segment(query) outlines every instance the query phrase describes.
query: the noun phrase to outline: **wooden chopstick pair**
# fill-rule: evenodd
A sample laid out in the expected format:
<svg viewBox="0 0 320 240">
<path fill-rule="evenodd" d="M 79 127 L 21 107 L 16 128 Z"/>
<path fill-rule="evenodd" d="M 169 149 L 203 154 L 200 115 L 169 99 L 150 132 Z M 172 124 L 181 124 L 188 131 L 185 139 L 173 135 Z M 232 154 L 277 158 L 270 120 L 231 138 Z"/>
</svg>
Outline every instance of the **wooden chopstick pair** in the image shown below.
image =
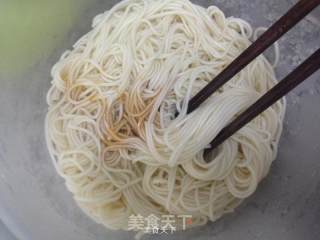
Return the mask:
<svg viewBox="0 0 320 240">
<path fill-rule="evenodd" d="M 315 8 L 320 4 L 320 0 L 301 0 L 284 15 L 265 32 L 251 45 L 213 80 L 191 99 L 188 105 L 188 113 L 191 113 L 225 83 L 249 64 L 252 60 L 258 56 L 269 47 Z M 211 148 L 206 150 L 205 153 L 218 146 L 245 125 L 273 104 L 306 79 L 320 68 L 320 48 L 318 50 L 264 95 L 222 130 L 211 143 Z"/>
</svg>

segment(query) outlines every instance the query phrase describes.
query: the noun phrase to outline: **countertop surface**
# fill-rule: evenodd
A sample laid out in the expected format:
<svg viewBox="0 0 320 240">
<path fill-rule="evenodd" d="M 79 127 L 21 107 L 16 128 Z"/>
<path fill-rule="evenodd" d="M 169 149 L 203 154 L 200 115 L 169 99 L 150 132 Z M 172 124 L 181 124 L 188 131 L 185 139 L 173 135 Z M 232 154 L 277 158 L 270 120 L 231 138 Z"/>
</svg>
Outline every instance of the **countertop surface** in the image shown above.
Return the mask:
<svg viewBox="0 0 320 240">
<path fill-rule="evenodd" d="M 89 219 L 76 205 L 64 185 L 63 181 L 56 173 L 49 157 L 44 137 L 44 120 L 47 109 L 45 97 L 50 85 L 50 69 L 64 51 L 71 48 L 73 43 L 89 30 L 94 16 L 112 7 L 118 1 L 110 0 L 76 1 L 72 0 L 58 1 L 31 1 L 26 5 L 16 0 L 4 0 L 0 12 L 0 36 L 6 36 L 0 39 L 0 84 L 0 218 L 5 226 L 0 221 L 0 238 L 4 240 L 14 239 L 10 231 L 20 240 L 53 240 L 60 239 L 73 240 L 132 239 L 133 234 L 125 232 L 108 230 Z M 269 174 L 259 185 L 257 192 L 232 213 L 215 222 L 195 229 L 166 236 L 147 236 L 146 239 L 192 239 L 203 240 L 207 239 L 224 240 L 253 239 L 266 240 L 274 239 L 291 240 L 305 239 L 318 240 L 320 235 L 320 112 L 320 74 L 319 72 L 288 95 L 288 107 L 277 159 L 273 164 Z M 277 68 L 277 76 L 281 79 L 320 46 L 320 13 L 318 8 L 279 41 L 281 54 L 280 64 Z M 269 26 L 291 6 L 296 2 L 292 0 L 219 0 L 213 1 L 199 0 L 194 2 L 204 6 L 217 5 L 229 16 L 241 17 L 254 26 Z M 8 19 L 5 18 L 1 11 L 6 12 Z"/>
</svg>

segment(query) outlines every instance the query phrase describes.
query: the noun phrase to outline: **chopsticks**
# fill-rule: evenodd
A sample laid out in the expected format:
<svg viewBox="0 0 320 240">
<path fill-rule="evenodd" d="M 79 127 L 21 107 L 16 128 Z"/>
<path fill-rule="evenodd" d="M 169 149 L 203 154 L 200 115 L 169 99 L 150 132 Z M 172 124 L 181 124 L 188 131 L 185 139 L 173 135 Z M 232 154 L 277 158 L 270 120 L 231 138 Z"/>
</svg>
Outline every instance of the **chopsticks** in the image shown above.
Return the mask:
<svg viewBox="0 0 320 240">
<path fill-rule="evenodd" d="M 206 86 L 201 90 L 189 101 L 187 113 L 191 113 L 193 111 L 208 98 L 217 90 L 224 84 L 249 64 L 252 60 L 258 56 L 279 39 L 283 35 L 288 31 L 310 12 L 320 4 L 320 0 L 301 0 L 295 5 L 283 16 L 275 23 L 241 54 L 227 67 L 216 77 Z"/>
<path fill-rule="evenodd" d="M 320 4 L 320 0 L 301 0 L 295 5 L 284 15 L 265 32 L 227 67 L 213 80 L 191 99 L 188 105 L 187 113 L 190 113 L 198 107 L 225 83 L 247 66 L 251 61 L 263 52 L 288 31 L 309 13 Z M 320 68 L 320 49 L 319 49 L 287 76 L 242 113 L 221 131 L 211 143 L 210 149 L 206 149 L 204 154 L 205 154 L 215 148 L 253 119 L 285 95 L 294 88 L 305 80 L 316 71 Z"/>
</svg>

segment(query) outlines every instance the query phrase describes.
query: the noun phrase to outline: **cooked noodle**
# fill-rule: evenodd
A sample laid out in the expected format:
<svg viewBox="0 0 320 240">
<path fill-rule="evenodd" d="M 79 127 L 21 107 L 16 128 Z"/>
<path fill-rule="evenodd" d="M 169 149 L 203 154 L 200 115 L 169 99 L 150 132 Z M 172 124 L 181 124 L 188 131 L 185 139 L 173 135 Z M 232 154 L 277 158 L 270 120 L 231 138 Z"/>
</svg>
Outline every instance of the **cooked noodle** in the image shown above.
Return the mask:
<svg viewBox="0 0 320 240">
<path fill-rule="evenodd" d="M 281 100 L 261 114 L 226 141 L 208 157 L 214 158 L 209 164 L 203 160 L 203 151 L 220 130 L 277 82 L 272 65 L 261 55 L 190 115 L 185 114 L 189 99 L 208 83 L 248 46 L 253 33 L 251 26 L 243 20 L 232 17 L 226 18 L 221 10 L 214 6 L 205 9 L 186 0 L 131 0 L 121 2 L 109 11 L 95 17 L 92 30 L 75 44 L 73 50 L 65 52 L 52 69 L 52 85 L 47 96 L 49 110 L 46 120 L 46 135 L 48 147 L 57 171 L 65 179 L 67 187 L 83 210 L 98 222 L 112 229 L 128 229 L 128 216 L 136 213 L 146 217 L 150 214 L 191 214 L 193 218 L 192 226 L 204 224 L 209 220 L 214 221 L 233 209 L 244 199 L 254 192 L 260 180 L 265 177 L 276 155 L 285 109 L 285 101 Z M 176 110 L 179 114 L 175 119 Z"/>
</svg>

